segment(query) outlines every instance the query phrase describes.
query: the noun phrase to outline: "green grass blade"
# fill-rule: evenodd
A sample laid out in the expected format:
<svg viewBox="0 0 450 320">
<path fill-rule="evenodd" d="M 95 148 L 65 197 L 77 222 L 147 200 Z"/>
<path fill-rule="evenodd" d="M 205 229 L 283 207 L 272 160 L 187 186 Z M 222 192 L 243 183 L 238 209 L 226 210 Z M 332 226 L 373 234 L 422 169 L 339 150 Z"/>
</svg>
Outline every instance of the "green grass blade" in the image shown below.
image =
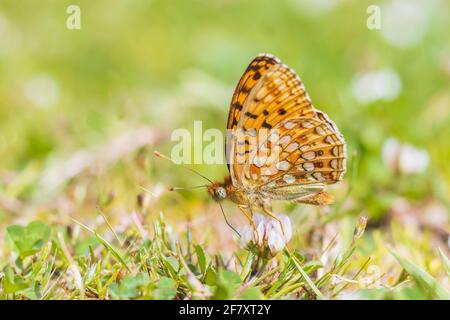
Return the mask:
<svg viewBox="0 0 450 320">
<path fill-rule="evenodd" d="M 113 248 L 111 244 L 99 234 L 94 230 L 86 226 L 80 222 L 74 219 L 72 219 L 73 221 L 82 227 L 94 234 L 95 236 L 98 240 L 120 263 L 130 272 L 131 272 L 125 261 L 117 251 Z"/>
<path fill-rule="evenodd" d="M 325 298 L 321 292 L 310 278 L 303 269 L 295 256 L 294 256 L 288 251 L 287 251 L 290 258 L 293 262 L 295 265 L 297 269 L 303 277 L 310 287 L 314 292 L 319 299 L 325 299 Z"/>
<path fill-rule="evenodd" d="M 450 280 L 450 261 L 442 251 L 440 248 L 438 249 L 443 263 L 444 268 L 447 274 L 447 276 Z"/>
<path fill-rule="evenodd" d="M 399 262 L 402 267 L 415 279 L 418 284 L 424 288 L 434 297 L 438 299 L 449 300 L 450 298 L 450 292 L 443 286 L 433 277 L 428 273 L 424 270 L 407 259 L 401 256 L 392 250 L 388 249 L 391 253 Z"/>
</svg>

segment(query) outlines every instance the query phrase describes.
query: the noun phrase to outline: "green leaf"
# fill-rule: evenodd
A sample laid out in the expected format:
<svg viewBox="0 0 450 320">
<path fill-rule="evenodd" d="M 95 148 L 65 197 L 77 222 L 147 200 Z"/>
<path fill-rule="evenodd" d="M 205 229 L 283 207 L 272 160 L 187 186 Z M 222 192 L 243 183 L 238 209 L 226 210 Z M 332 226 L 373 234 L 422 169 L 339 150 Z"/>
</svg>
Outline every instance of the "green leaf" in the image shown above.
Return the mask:
<svg viewBox="0 0 450 320">
<path fill-rule="evenodd" d="M 170 300 L 174 298 L 176 294 L 176 283 L 173 279 L 166 277 L 161 277 L 157 287 L 153 292 L 154 296 L 154 299 L 163 300 Z"/>
<path fill-rule="evenodd" d="M 200 268 L 201 273 L 204 274 L 206 271 L 206 269 L 210 261 L 210 260 L 209 256 L 208 256 L 200 245 L 196 245 L 195 248 L 195 250 Z"/>
<path fill-rule="evenodd" d="M 208 268 L 208 269 L 204 278 L 205 285 L 206 284 L 210 286 L 215 286 L 217 282 L 217 276 L 216 271 L 212 268 Z"/>
<path fill-rule="evenodd" d="M 252 267 L 253 262 L 255 258 L 255 255 L 251 252 L 249 251 L 245 262 L 242 268 L 240 275 L 242 279 L 244 279 L 250 274 Z"/>
<path fill-rule="evenodd" d="M 91 236 L 76 243 L 75 248 L 75 254 L 78 255 L 88 255 L 90 252 L 90 247 L 94 247 L 95 248 L 100 242 L 96 236 L 94 235 Z"/>
<path fill-rule="evenodd" d="M 148 275 L 141 273 L 134 276 L 127 276 L 122 279 L 119 283 L 113 283 L 108 287 L 111 295 L 114 299 L 129 299 L 136 298 L 139 293 L 139 288 L 149 284 L 149 280 Z"/>
<path fill-rule="evenodd" d="M 3 289 L 4 293 L 8 294 L 17 292 L 25 289 L 28 288 L 28 283 L 27 283 L 20 277 L 14 274 L 13 270 L 9 266 L 5 269 L 4 273 L 3 282 Z"/>
<path fill-rule="evenodd" d="M 213 299 L 222 300 L 231 299 L 237 289 L 241 283 L 241 279 L 237 273 L 229 271 L 220 271 L 217 276 L 217 282 L 215 291 Z"/>
<path fill-rule="evenodd" d="M 179 263 L 177 259 L 178 258 L 173 257 L 169 257 L 166 259 L 169 264 L 173 269 L 176 272 L 178 272 L 179 268 Z"/>
<path fill-rule="evenodd" d="M 41 290 L 42 290 L 40 283 L 38 281 L 34 281 L 31 285 L 20 293 L 29 299 L 34 300 L 38 300 L 42 298 L 42 294 Z"/>
<path fill-rule="evenodd" d="M 259 300 L 264 299 L 263 295 L 260 290 L 259 288 L 252 287 L 250 288 L 246 288 L 238 297 L 239 299 L 246 300 Z"/>
<path fill-rule="evenodd" d="M 401 265 L 416 281 L 421 287 L 427 290 L 429 294 L 436 298 L 446 300 L 450 299 L 450 292 L 428 273 L 424 270 L 407 259 L 402 257 L 395 252 L 393 250 L 389 249 L 392 255 L 398 260 Z"/>
<path fill-rule="evenodd" d="M 26 227 L 18 225 L 11 225 L 6 228 L 6 234 L 8 238 L 13 250 L 22 258 L 32 255 L 39 251 L 43 246 L 49 238 L 51 230 L 49 226 L 44 223 L 40 221 L 34 221 L 27 225 Z"/>
<path fill-rule="evenodd" d="M 163 255 L 161 255 L 161 259 L 163 263 L 167 269 L 171 277 L 178 277 L 179 268 L 179 264 L 178 260 L 174 257 L 167 257 Z"/>
</svg>

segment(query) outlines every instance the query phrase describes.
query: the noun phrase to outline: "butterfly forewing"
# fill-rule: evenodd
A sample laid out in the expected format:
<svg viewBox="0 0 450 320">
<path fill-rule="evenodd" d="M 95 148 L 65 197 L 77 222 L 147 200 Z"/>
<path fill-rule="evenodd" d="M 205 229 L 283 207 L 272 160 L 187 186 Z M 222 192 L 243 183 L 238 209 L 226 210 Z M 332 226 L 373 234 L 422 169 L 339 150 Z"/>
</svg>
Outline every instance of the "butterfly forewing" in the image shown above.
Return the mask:
<svg viewBox="0 0 450 320">
<path fill-rule="evenodd" d="M 243 107 L 248 96 L 259 80 L 274 66 L 280 64 L 280 61 L 276 58 L 270 55 L 263 54 L 257 56 L 249 65 L 244 73 L 241 77 L 235 89 L 231 103 L 228 119 L 227 129 L 231 130 L 236 129 L 242 113 Z"/>
<path fill-rule="evenodd" d="M 228 121 L 228 127 L 232 135 L 228 137 L 227 158 L 230 162 L 230 174 L 235 186 L 253 190 L 260 189 L 273 198 L 280 198 L 282 193 L 286 198 L 303 192 L 317 192 L 323 189 L 323 184 L 335 183 L 341 179 L 345 171 L 345 142 L 334 123 L 322 112 L 315 109 L 301 81 L 294 71 L 272 56 L 264 54 L 259 56 L 252 61 L 238 84 L 234 94 Z M 269 134 L 261 135 L 262 131 Z"/>
</svg>

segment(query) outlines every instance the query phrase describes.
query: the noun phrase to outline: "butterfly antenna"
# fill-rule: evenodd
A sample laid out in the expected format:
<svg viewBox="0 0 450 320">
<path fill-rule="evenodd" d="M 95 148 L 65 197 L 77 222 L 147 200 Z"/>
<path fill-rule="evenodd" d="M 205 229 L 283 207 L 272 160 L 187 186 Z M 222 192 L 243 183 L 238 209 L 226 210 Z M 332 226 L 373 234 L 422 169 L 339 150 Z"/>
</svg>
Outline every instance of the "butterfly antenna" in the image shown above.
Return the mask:
<svg viewBox="0 0 450 320">
<path fill-rule="evenodd" d="M 222 204 L 219 201 L 218 203 L 221 209 L 224 219 L 226 223 L 238 236 L 239 237 L 241 237 L 240 233 L 231 225 L 227 219 L 227 218 L 224 211 Z"/>
<path fill-rule="evenodd" d="M 176 165 L 180 165 L 186 169 L 196 174 L 206 180 L 210 182 L 211 183 L 213 183 L 214 182 L 202 174 L 195 170 L 182 164 L 175 163 L 172 159 L 164 155 L 157 151 L 154 151 L 155 156 L 169 161 Z"/>
<path fill-rule="evenodd" d="M 169 190 L 170 191 L 187 190 L 189 190 L 196 189 L 209 187 L 206 185 L 198 185 L 200 186 L 188 187 L 170 187 Z"/>
<path fill-rule="evenodd" d="M 175 163 L 172 159 L 164 155 L 157 151 L 154 151 L 155 156 L 164 159 L 173 163 L 173 164 L 180 165 L 186 169 L 198 175 L 206 180 L 211 183 L 213 183 L 213 181 L 208 178 L 195 170 L 184 165 Z M 219 205 L 221 209 L 224 219 L 227 225 L 240 237 L 241 237 L 240 233 L 230 224 L 226 216 L 223 208 L 220 202 L 219 201 Z M 174 187 L 169 188 L 169 191 L 184 190 L 195 189 L 199 188 L 208 187 L 207 185 L 200 185 L 202 186 L 197 186 L 188 188 L 184 188 Z"/>
</svg>

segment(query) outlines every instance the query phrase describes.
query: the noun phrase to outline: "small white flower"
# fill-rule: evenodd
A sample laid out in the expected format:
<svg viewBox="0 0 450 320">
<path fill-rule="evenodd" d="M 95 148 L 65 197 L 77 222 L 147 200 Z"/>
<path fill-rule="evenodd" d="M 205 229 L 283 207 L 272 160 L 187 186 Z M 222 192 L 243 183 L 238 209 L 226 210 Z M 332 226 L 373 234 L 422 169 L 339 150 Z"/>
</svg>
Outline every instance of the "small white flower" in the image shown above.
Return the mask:
<svg viewBox="0 0 450 320">
<path fill-rule="evenodd" d="M 428 152 L 424 149 L 417 148 L 409 144 L 400 143 L 396 138 L 388 138 L 383 147 L 382 154 L 383 160 L 386 166 L 393 172 L 399 172 L 406 175 L 423 173 L 427 169 L 429 162 L 429 157 Z"/>
<path fill-rule="evenodd" d="M 254 231 L 251 226 L 246 225 L 240 232 L 241 236 L 239 240 L 240 247 L 244 248 L 245 247 L 253 240 L 253 235 Z"/>
<path fill-rule="evenodd" d="M 59 85 L 55 78 L 53 76 L 46 74 L 40 74 L 36 75 L 27 81 L 24 85 L 23 92 L 25 97 L 35 106 L 39 108 L 48 108 L 53 106 L 58 103 L 60 94 Z"/>
<path fill-rule="evenodd" d="M 267 243 L 272 254 L 275 254 L 283 249 L 285 245 L 285 243 L 282 235 L 276 232 L 273 229 L 269 231 L 267 238 Z"/>
<path fill-rule="evenodd" d="M 273 256 L 284 248 L 292 236 L 292 227 L 289 218 L 285 215 L 278 215 L 282 225 L 275 219 L 268 217 L 266 218 L 261 215 L 254 215 L 253 222 L 256 229 L 249 225 L 244 226 L 240 231 L 241 235 L 239 242 L 241 248 L 255 248 L 262 253 L 269 253 Z"/>
<path fill-rule="evenodd" d="M 429 161 L 429 157 L 427 151 L 423 149 L 419 149 L 405 143 L 402 148 L 399 159 L 399 168 L 402 173 L 407 174 L 411 174 L 422 173 L 427 169 Z"/>
<path fill-rule="evenodd" d="M 352 83 L 352 93 L 356 100 L 363 104 L 368 104 L 379 100 L 390 101 L 399 96 L 402 88 L 402 83 L 400 77 L 394 70 L 387 68 L 361 73 L 355 77 Z"/>
<path fill-rule="evenodd" d="M 429 31 L 431 18 L 431 12 L 437 9 L 433 7 L 432 1 L 417 0 L 413 1 L 409 0 L 397 0 L 384 3 L 382 10 L 383 13 L 382 22 L 381 34 L 385 41 L 391 45 L 402 48 L 407 48 L 414 47 L 420 44 L 427 32 Z"/>
<path fill-rule="evenodd" d="M 385 142 L 382 149 L 382 155 L 383 161 L 385 165 L 388 169 L 392 171 L 396 171 L 397 167 L 399 150 L 401 149 L 401 145 L 400 143 L 397 139 L 390 137 Z"/>
<path fill-rule="evenodd" d="M 292 226 L 289 218 L 285 215 L 280 215 L 279 218 L 280 219 L 283 226 L 284 232 L 284 237 L 287 243 L 290 240 L 292 236 Z"/>
</svg>

